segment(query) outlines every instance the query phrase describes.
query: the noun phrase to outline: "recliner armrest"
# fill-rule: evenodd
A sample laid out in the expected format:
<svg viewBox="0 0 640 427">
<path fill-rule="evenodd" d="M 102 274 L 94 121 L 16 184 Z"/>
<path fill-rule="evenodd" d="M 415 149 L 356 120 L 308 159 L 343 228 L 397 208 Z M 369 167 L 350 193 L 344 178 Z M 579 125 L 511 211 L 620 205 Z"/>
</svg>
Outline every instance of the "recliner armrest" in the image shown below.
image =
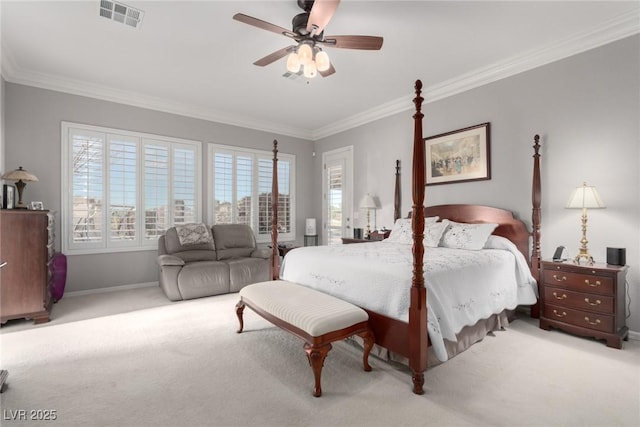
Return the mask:
<svg viewBox="0 0 640 427">
<path fill-rule="evenodd" d="M 265 248 L 258 248 L 260 249 L 256 249 L 251 253 L 251 257 L 266 259 L 269 259 L 272 255 L 274 250 Z"/>
<path fill-rule="evenodd" d="M 160 266 L 181 266 L 185 265 L 185 261 L 180 258 L 173 255 L 168 255 L 164 254 L 166 255 L 161 255 L 157 257 L 157 261 Z"/>
</svg>

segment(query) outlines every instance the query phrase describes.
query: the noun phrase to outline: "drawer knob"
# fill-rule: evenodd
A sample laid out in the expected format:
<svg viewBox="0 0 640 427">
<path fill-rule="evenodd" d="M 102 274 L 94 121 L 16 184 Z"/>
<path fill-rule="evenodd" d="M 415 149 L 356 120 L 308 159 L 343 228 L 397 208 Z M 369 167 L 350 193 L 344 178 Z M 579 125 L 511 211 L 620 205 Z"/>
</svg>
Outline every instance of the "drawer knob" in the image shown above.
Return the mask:
<svg viewBox="0 0 640 427">
<path fill-rule="evenodd" d="M 592 306 L 600 305 L 601 304 L 601 300 L 597 299 L 595 302 L 591 302 L 589 298 L 585 298 L 584 301 L 588 304 Z"/>
<path fill-rule="evenodd" d="M 589 279 L 585 279 L 585 284 L 591 287 L 596 287 L 601 285 L 601 282 L 598 280 L 595 281 L 595 283 L 592 283 Z"/>
<path fill-rule="evenodd" d="M 561 300 L 568 298 L 566 294 L 563 294 L 559 296 L 558 295 L 556 292 L 553 292 L 553 295 L 556 299 Z"/>
<path fill-rule="evenodd" d="M 554 315 L 556 315 L 558 317 L 562 318 L 566 316 L 567 314 L 567 313 L 563 311 L 562 313 L 558 313 L 558 311 L 554 309 L 553 311 Z"/>
<path fill-rule="evenodd" d="M 590 318 L 588 317 L 584 317 L 585 321 L 591 325 L 599 325 L 601 323 L 600 319 L 596 319 L 594 322 L 590 321 Z"/>
<path fill-rule="evenodd" d="M 561 282 L 561 281 L 565 281 L 567 280 L 566 276 L 558 277 L 558 276 L 554 274 L 553 277 L 555 280 Z"/>
</svg>

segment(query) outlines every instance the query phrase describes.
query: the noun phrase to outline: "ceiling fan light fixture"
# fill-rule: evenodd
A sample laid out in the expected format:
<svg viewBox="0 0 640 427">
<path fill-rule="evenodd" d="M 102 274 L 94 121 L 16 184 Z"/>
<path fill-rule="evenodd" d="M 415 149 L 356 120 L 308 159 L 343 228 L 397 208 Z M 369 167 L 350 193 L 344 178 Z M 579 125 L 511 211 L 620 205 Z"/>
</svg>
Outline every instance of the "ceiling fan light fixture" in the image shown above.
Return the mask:
<svg viewBox="0 0 640 427">
<path fill-rule="evenodd" d="M 304 76 L 307 78 L 314 78 L 316 77 L 318 72 L 317 69 L 316 64 L 312 61 L 308 64 L 306 64 L 302 67 L 304 67 Z"/>
<path fill-rule="evenodd" d="M 287 59 L 287 70 L 292 73 L 298 73 L 300 69 L 301 64 L 298 55 L 295 51 L 292 51 L 289 55 Z"/>
<path fill-rule="evenodd" d="M 317 70 L 317 71 L 322 72 L 329 70 L 330 66 L 330 61 L 329 57 L 327 53 L 321 50 L 316 53 L 315 58 L 315 62 Z"/>
</svg>

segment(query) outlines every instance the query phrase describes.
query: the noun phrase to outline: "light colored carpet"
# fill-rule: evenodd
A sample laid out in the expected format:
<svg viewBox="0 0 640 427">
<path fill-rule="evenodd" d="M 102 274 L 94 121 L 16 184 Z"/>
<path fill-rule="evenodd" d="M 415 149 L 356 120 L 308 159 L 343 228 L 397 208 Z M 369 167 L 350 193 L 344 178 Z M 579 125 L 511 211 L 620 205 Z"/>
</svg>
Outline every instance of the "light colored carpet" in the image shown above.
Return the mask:
<svg viewBox="0 0 640 427">
<path fill-rule="evenodd" d="M 412 395 L 409 371 L 372 357 L 373 372 L 362 371 L 360 349 L 346 343 L 336 343 L 326 360 L 322 379 L 323 397 L 312 397 L 313 377 L 300 340 L 272 326 L 249 310 L 245 310 L 245 332 L 237 335 L 236 294 L 175 303 L 164 302 L 157 287 L 133 290 L 70 298 L 66 297 L 54 306 L 52 323 L 34 327 L 25 322 L 10 322 L 0 330 L 1 367 L 9 371 L 8 388 L 1 396 L 2 426 L 37 425 L 83 426 L 268 426 L 363 425 L 396 426 L 404 425 L 601 426 L 640 426 L 640 341 L 625 342 L 623 350 L 614 350 L 597 341 L 575 337 L 558 331 L 544 332 L 531 319 L 517 319 L 508 329 L 489 336 L 466 352 L 426 372 L 426 395 Z M 56 410 L 56 422 L 8 420 L 19 409 Z"/>
</svg>

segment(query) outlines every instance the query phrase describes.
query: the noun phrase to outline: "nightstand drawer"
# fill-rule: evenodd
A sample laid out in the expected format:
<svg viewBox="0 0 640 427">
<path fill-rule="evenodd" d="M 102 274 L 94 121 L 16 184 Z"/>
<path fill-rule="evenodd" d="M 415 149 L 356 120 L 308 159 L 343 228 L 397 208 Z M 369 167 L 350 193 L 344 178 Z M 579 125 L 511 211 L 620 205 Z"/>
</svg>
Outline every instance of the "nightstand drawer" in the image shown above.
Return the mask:
<svg viewBox="0 0 640 427">
<path fill-rule="evenodd" d="M 614 295 L 613 277 L 582 274 L 573 272 L 563 271 L 559 269 L 549 270 L 545 269 L 543 273 L 543 280 L 546 285 L 554 286 L 571 289 L 577 291 L 609 295 Z"/>
<path fill-rule="evenodd" d="M 577 292 L 564 289 L 544 286 L 544 298 L 547 303 L 559 306 L 573 308 L 607 314 L 614 315 L 614 298 L 610 296 L 597 295 Z"/>
<path fill-rule="evenodd" d="M 613 316 L 608 316 L 600 314 L 572 309 L 564 307 L 546 304 L 544 308 L 544 317 L 553 320 L 581 327 L 609 333 L 614 333 L 614 320 Z"/>
</svg>

